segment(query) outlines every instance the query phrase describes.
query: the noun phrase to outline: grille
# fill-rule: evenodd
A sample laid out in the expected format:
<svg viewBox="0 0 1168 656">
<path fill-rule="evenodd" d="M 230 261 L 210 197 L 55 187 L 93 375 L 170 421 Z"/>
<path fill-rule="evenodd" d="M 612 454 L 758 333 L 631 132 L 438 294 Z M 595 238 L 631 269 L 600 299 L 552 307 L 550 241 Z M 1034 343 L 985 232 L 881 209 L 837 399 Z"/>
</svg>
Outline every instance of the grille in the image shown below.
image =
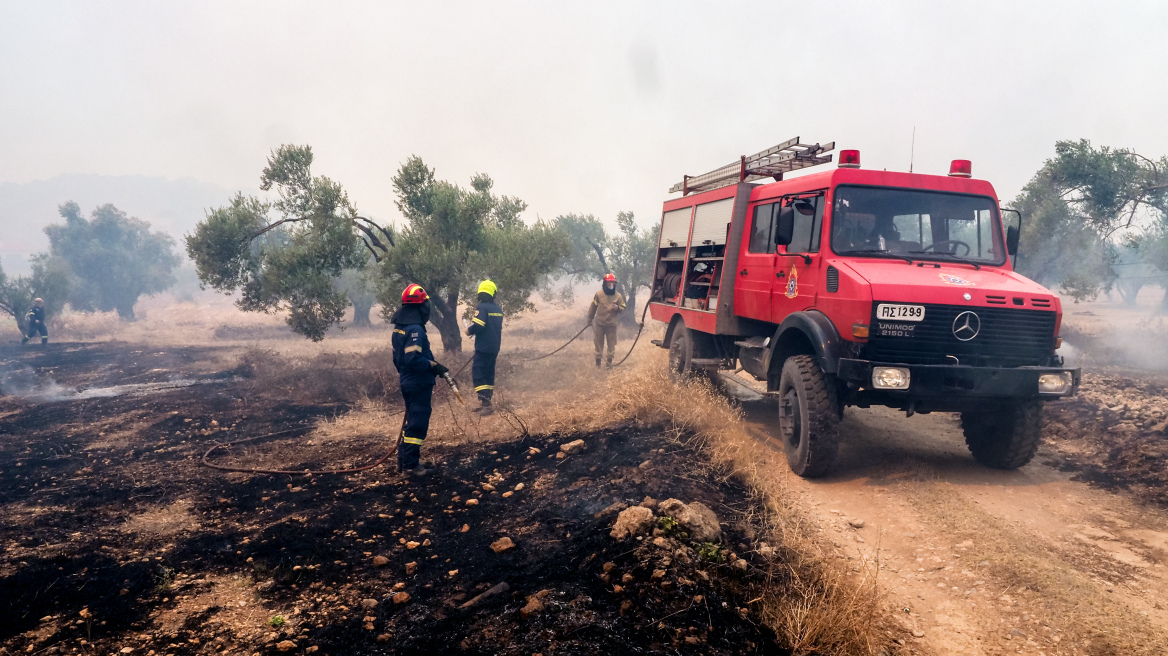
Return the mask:
<svg viewBox="0 0 1168 656">
<path fill-rule="evenodd" d="M 837 292 L 839 285 L 839 271 L 833 266 L 828 265 L 826 276 L 826 288 L 828 292 Z"/>
<path fill-rule="evenodd" d="M 867 357 L 875 361 L 898 362 L 909 364 L 953 364 L 949 355 L 957 357 L 961 364 L 976 366 L 1018 366 L 1047 364 L 1054 349 L 1056 312 L 1002 307 L 975 307 L 927 304 L 924 320 L 917 323 L 878 321 L 874 315 L 877 303 L 873 304 L 872 327 L 866 351 Z M 953 334 L 953 324 L 958 315 L 966 311 L 973 311 L 980 319 L 980 330 L 975 338 L 962 342 Z"/>
</svg>

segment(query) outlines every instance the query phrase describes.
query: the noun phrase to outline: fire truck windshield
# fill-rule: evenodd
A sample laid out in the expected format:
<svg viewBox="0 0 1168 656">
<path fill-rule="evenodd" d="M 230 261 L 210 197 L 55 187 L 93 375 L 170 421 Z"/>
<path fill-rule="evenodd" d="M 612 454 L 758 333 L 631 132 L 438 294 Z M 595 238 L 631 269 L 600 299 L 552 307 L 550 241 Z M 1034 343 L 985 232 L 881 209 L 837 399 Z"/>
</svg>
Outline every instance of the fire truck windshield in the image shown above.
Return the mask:
<svg viewBox="0 0 1168 656">
<path fill-rule="evenodd" d="M 918 260 L 963 261 L 973 264 L 1002 265 L 1005 261 L 998 210 L 990 197 L 896 188 L 852 186 L 840 186 L 835 191 L 831 219 L 831 248 L 838 255 L 853 254 L 860 257 L 907 257 Z"/>
</svg>

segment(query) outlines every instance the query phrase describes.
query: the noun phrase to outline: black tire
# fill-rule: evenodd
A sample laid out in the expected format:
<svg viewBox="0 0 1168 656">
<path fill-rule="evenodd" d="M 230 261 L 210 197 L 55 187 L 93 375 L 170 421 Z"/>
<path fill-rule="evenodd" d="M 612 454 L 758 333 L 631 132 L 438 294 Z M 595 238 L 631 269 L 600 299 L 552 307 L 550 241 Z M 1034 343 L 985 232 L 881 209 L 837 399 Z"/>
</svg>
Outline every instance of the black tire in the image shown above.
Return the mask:
<svg viewBox="0 0 1168 656">
<path fill-rule="evenodd" d="M 682 380 L 710 376 L 706 370 L 694 367 L 692 363 L 693 359 L 703 357 L 705 341 L 704 335 L 695 333 L 687 328 L 684 324 L 678 324 L 671 339 L 669 351 L 669 369 L 670 379 L 675 382 Z"/>
<path fill-rule="evenodd" d="M 1018 469 L 1031 461 L 1038 449 L 1041 437 L 1042 421 L 1042 402 L 1037 400 L 1026 400 L 991 410 L 961 413 L 961 422 L 967 445 L 975 460 L 988 467 L 1006 470 Z"/>
<path fill-rule="evenodd" d="M 805 478 L 819 477 L 831 472 L 838 450 L 840 408 L 834 381 L 822 371 L 814 357 L 807 355 L 790 356 L 784 363 L 781 372 L 779 386 L 779 432 L 790 468 L 798 475 Z"/>
</svg>

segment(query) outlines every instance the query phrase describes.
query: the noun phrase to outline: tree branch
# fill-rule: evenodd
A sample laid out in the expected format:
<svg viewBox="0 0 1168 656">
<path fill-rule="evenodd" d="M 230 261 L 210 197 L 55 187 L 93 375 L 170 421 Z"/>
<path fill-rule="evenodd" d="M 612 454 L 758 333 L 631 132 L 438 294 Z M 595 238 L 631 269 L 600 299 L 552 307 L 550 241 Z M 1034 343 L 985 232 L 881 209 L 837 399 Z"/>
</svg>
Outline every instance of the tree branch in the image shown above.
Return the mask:
<svg viewBox="0 0 1168 656">
<path fill-rule="evenodd" d="M 605 258 L 603 252 L 603 248 L 599 245 L 595 243 L 589 238 L 585 238 L 592 247 L 596 253 L 598 257 L 602 267 L 606 271 L 610 270 L 608 266 Z"/>
<path fill-rule="evenodd" d="M 380 225 L 365 217 L 357 216 L 356 219 L 362 220 L 377 228 L 385 237 L 391 246 L 396 246 L 395 242 L 391 233 Z"/>
</svg>

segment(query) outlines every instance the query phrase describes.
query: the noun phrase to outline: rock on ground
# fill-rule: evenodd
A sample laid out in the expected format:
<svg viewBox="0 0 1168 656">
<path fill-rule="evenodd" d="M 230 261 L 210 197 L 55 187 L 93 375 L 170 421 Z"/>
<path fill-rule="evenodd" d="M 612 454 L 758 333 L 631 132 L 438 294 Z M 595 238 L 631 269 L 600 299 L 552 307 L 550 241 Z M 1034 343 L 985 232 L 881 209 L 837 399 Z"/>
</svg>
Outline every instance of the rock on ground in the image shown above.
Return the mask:
<svg viewBox="0 0 1168 656">
<path fill-rule="evenodd" d="M 670 516 L 677 520 L 689 533 L 691 538 L 703 542 L 710 542 L 715 541 L 721 537 L 721 528 L 716 515 L 710 508 L 699 502 L 687 504 L 677 499 L 670 498 L 658 504 L 658 511 L 663 515 Z"/>
<path fill-rule="evenodd" d="M 516 546 L 514 542 L 508 537 L 503 537 L 491 544 L 490 547 L 495 553 L 501 553 L 510 550 Z"/>
<path fill-rule="evenodd" d="M 612 530 L 610 536 L 619 540 L 648 532 L 653 522 L 654 516 L 653 511 L 647 508 L 639 506 L 635 506 L 624 510 L 619 514 Z"/>
</svg>

